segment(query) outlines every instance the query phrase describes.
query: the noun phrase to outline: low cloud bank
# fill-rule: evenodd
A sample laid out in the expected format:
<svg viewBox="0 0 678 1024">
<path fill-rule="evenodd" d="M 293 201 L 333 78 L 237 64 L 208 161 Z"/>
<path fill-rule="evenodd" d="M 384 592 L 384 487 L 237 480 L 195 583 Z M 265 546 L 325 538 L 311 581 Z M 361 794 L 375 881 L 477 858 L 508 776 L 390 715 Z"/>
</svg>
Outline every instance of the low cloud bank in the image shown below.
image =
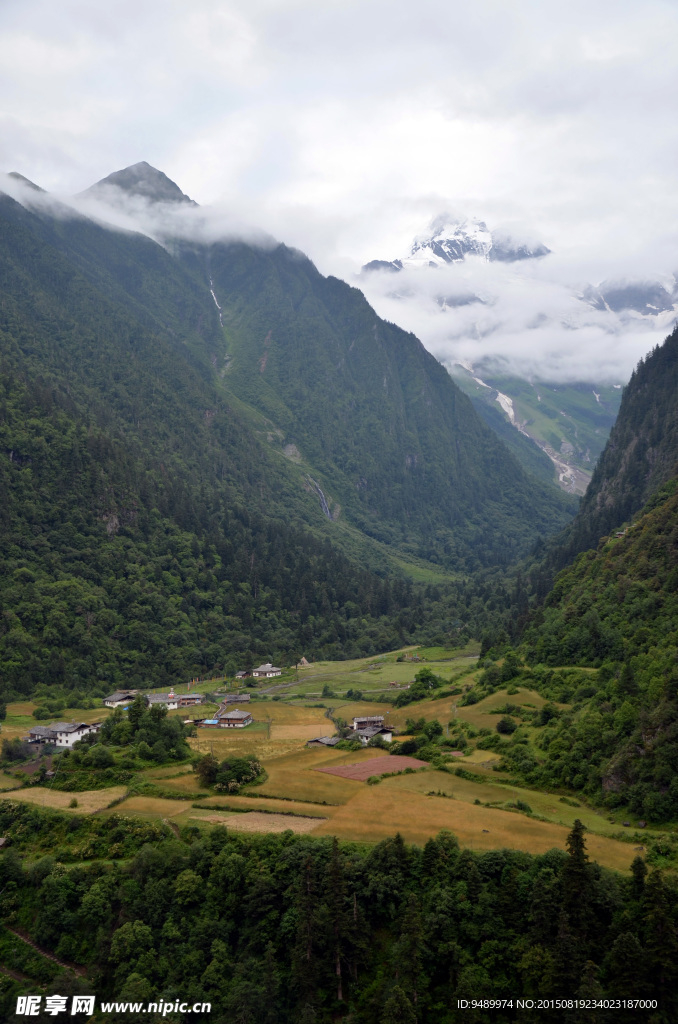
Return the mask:
<svg viewBox="0 0 678 1024">
<path fill-rule="evenodd" d="M 671 331 L 677 313 L 671 309 L 642 312 L 632 309 L 611 309 L 599 297 L 595 286 L 601 285 L 600 277 L 587 278 L 581 273 L 596 269 L 554 254 L 539 260 L 527 260 L 507 265 L 469 257 L 462 263 L 433 268 L 406 268 L 398 273 L 380 271 L 361 275 L 359 283 L 379 314 L 416 334 L 433 354 L 447 366 L 456 362 L 488 366 L 534 380 L 565 381 L 589 380 L 604 383 L 625 383 L 638 361 Z M 640 285 L 660 285 L 668 296 L 677 286 L 671 273 L 643 278 Z M 618 274 L 614 280 L 617 290 L 639 281 Z"/>
</svg>

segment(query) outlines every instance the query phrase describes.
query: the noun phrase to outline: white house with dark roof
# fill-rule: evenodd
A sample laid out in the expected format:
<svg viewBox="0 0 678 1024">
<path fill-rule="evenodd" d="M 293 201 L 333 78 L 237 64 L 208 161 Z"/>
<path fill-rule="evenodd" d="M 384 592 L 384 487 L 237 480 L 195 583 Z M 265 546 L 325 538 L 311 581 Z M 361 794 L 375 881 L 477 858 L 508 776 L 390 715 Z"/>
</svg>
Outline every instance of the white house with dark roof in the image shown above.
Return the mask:
<svg viewBox="0 0 678 1024">
<path fill-rule="evenodd" d="M 85 736 L 99 731 L 102 723 L 90 723 L 74 722 L 68 723 L 56 722 L 48 726 L 36 726 L 29 730 L 28 743 L 49 743 L 63 747 L 71 747 Z"/>
<path fill-rule="evenodd" d="M 252 677 L 257 678 L 273 678 L 282 674 L 282 669 L 274 666 L 270 662 L 260 665 L 259 667 L 252 669 Z"/>
<path fill-rule="evenodd" d="M 104 705 L 111 708 L 124 707 L 131 703 L 139 691 L 135 689 L 130 690 L 119 690 L 104 698 L 103 701 Z"/>
<path fill-rule="evenodd" d="M 369 727 L 362 729 L 358 729 L 354 731 L 354 736 L 359 739 L 363 745 L 367 745 L 372 738 L 373 740 L 376 736 L 380 736 L 384 741 L 390 743 L 392 740 L 392 732 L 386 728 L 374 727 Z"/>
<path fill-rule="evenodd" d="M 169 710 L 178 709 L 180 702 L 180 698 L 172 690 L 168 693 L 150 694 L 145 695 L 146 700 L 149 707 L 156 705 L 164 706 Z"/>
</svg>

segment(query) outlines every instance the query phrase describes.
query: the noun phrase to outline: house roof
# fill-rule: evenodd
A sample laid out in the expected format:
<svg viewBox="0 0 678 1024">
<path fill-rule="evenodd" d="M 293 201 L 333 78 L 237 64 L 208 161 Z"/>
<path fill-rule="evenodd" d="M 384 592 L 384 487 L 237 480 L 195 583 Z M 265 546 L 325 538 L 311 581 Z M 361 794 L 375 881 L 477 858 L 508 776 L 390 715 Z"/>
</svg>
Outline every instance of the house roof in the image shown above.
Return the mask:
<svg viewBox="0 0 678 1024">
<path fill-rule="evenodd" d="M 140 691 L 134 690 L 119 690 L 108 696 L 103 698 L 104 702 L 125 700 L 136 695 Z"/>
<path fill-rule="evenodd" d="M 32 727 L 29 731 L 29 735 L 31 736 L 48 738 L 54 735 L 53 730 L 49 727 L 41 726 Z"/>
<path fill-rule="evenodd" d="M 71 733 L 88 727 L 88 723 L 76 722 L 67 723 L 63 722 L 55 722 L 49 727 L 52 732 L 67 733 Z"/>
<path fill-rule="evenodd" d="M 269 662 L 261 665 L 254 669 L 253 668 L 253 672 L 265 672 L 267 671 L 279 672 L 283 671 L 279 668 L 274 666 Z"/>
<path fill-rule="evenodd" d="M 251 712 L 247 711 L 242 711 L 236 708 L 232 710 L 225 712 L 220 713 L 218 717 L 221 719 L 228 718 L 243 719 L 251 716 Z"/>
<path fill-rule="evenodd" d="M 329 737 L 321 736 L 308 741 L 310 743 L 320 743 L 327 746 L 334 746 L 340 741 L 340 737 Z"/>
<path fill-rule="evenodd" d="M 355 735 L 370 739 L 377 735 L 385 733 L 391 734 L 391 730 L 386 728 L 378 727 L 368 727 L 364 729 L 355 730 Z"/>
<path fill-rule="evenodd" d="M 146 698 L 149 704 L 168 703 L 176 701 L 179 699 L 178 695 L 166 693 L 162 694 L 147 694 Z"/>
</svg>

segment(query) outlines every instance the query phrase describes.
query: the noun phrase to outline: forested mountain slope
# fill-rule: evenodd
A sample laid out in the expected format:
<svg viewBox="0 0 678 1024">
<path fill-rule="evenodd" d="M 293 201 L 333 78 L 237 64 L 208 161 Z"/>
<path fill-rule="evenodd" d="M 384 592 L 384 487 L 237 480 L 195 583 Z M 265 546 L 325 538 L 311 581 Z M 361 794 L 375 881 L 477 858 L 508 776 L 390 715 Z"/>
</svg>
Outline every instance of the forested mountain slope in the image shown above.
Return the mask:
<svg viewBox="0 0 678 1024">
<path fill-rule="evenodd" d="M 330 512 L 344 515 L 369 535 L 434 561 L 470 569 L 511 561 L 541 534 L 545 535 L 567 520 L 568 501 L 551 487 L 528 476 L 479 416 L 448 374 L 415 337 L 379 319 L 359 291 L 334 278 L 323 278 L 308 259 L 282 245 L 268 250 L 237 243 L 211 246 L 208 263 L 221 309 L 230 359 L 223 384 L 274 424 L 279 446 L 293 445 L 311 466 L 328 498 Z"/>
<path fill-rule="evenodd" d="M 678 816 L 678 481 L 674 479 L 661 488 L 623 536 L 603 539 L 597 550 L 581 553 L 572 566 L 560 573 L 543 609 L 535 617 L 523 637 L 527 662 L 559 668 L 534 670 L 546 694 L 573 705 L 571 711 L 556 717 L 541 741 L 547 760 L 527 773 L 531 781 L 538 784 L 575 786 L 614 805 L 628 803 L 632 811 L 653 821 Z M 569 665 L 598 666 L 572 693 L 559 667 Z"/>
<path fill-rule="evenodd" d="M 637 367 L 624 391 L 618 416 L 574 522 L 557 541 L 553 560 L 558 567 L 565 566 L 578 552 L 597 546 L 599 538 L 620 527 L 639 511 L 661 485 L 678 473 L 678 327 L 661 346 L 657 346 Z"/>
<path fill-rule="evenodd" d="M 217 333 L 201 306 L 190 306 L 190 280 L 179 297 L 171 287 L 161 323 L 162 302 L 116 303 L 113 278 L 126 272 L 142 294 L 146 285 L 131 255 L 120 259 L 109 276 L 94 265 L 81 272 L 67 236 L 71 223 L 43 223 L 6 198 L 1 205 L 10 212 L 0 233 L 0 339 L 2 346 L 2 389 L 0 405 L 0 553 L 2 560 L 0 657 L 3 698 L 29 693 L 39 681 L 85 693 L 130 681 L 156 685 L 241 660 L 249 653 L 283 657 L 293 651 L 378 649 L 398 644 L 399 627 L 384 617 L 409 607 L 413 593 L 403 580 L 390 584 L 354 564 L 304 523 L 316 515 L 316 499 L 296 484 L 284 460 L 276 460 L 210 382 L 211 365 L 200 357 Z M 175 266 L 162 247 L 134 236 L 132 253 L 151 251 L 164 270 Z M 102 229 L 86 223 L 85 235 L 75 234 L 80 251 Z M 176 307 L 181 300 L 195 313 L 196 333 L 191 337 L 192 317 Z M 102 230 L 104 244 L 119 245 L 119 235 Z M 47 245 L 41 236 L 49 231 L 58 245 Z"/>
</svg>

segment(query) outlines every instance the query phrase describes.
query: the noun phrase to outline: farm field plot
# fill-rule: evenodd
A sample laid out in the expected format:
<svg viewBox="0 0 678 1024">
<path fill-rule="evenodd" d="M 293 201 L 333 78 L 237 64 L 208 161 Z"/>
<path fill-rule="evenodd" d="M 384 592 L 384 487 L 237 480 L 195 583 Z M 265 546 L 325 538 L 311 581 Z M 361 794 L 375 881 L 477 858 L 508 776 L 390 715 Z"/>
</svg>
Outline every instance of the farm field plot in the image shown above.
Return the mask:
<svg viewBox="0 0 678 1024">
<path fill-rule="evenodd" d="M 394 785 L 400 789 L 423 794 L 440 791 L 454 799 L 471 803 L 479 799 L 482 803 L 505 804 L 514 803 L 519 800 L 529 806 L 535 814 L 548 818 L 551 822 L 571 828 L 578 817 L 591 832 L 613 835 L 619 831 L 619 826 L 612 824 L 599 813 L 583 805 L 575 807 L 560 802 L 557 796 L 523 788 L 512 784 L 493 783 L 492 777 L 477 782 L 464 779 L 445 772 L 432 770 L 427 773 L 403 776 L 391 779 L 384 779 L 382 785 L 390 787 Z"/>
<path fill-rule="evenodd" d="M 495 752 L 495 751 L 475 749 L 461 759 L 460 763 L 470 764 L 477 768 L 486 765 L 491 765 L 501 760 L 501 754 Z"/>
<path fill-rule="evenodd" d="M 232 756 L 240 757 L 253 756 L 263 761 L 285 754 L 299 745 L 299 740 L 268 739 L 266 727 L 261 730 L 254 731 L 250 728 L 242 729 L 229 729 L 199 730 L 197 737 L 188 740 L 191 749 L 201 755 L 211 753 L 220 761 Z"/>
<path fill-rule="evenodd" d="M 365 781 L 370 777 L 396 771 L 401 771 L 408 768 L 416 769 L 429 767 L 426 762 L 407 756 L 394 755 L 392 756 L 378 757 L 348 765 L 317 767 L 315 771 L 324 772 L 341 777 L 358 781 Z"/>
<path fill-rule="evenodd" d="M 334 735 L 335 729 L 332 723 L 328 720 L 324 718 L 324 724 L 298 725 L 271 725 L 271 740 L 307 740 L 323 736 L 330 736 Z"/>
<path fill-rule="evenodd" d="M 165 779 L 168 777 L 186 775 L 186 774 L 193 775 L 192 767 L 189 763 L 184 765 L 173 763 L 175 764 L 166 765 L 162 767 L 147 769 L 140 774 L 144 777 L 152 780 L 161 779 Z"/>
<path fill-rule="evenodd" d="M 309 748 L 302 749 L 267 761 L 263 764 L 269 777 L 256 789 L 262 796 L 282 798 L 288 797 L 296 800 L 332 804 L 343 804 L 354 796 L 359 784 L 354 781 L 311 770 L 318 766 L 343 764 L 362 759 L 360 755 L 374 756 L 381 753 L 377 750 L 338 753 L 332 750 L 316 750 Z"/>
<path fill-rule="evenodd" d="M 188 799 L 192 793 L 206 792 L 205 787 L 201 785 L 199 777 L 192 771 L 172 778 L 159 778 L 151 781 L 156 781 L 161 788 L 165 790 L 174 791 L 181 795 L 186 794 Z"/>
<path fill-rule="evenodd" d="M 421 845 L 444 828 L 451 831 L 459 838 L 460 845 L 479 850 L 503 848 L 518 849 L 534 853 L 543 853 L 552 848 L 564 849 L 568 828 L 554 823 L 537 821 L 512 812 L 434 796 L 425 796 L 388 783 L 411 777 L 402 776 L 373 787 L 364 786 L 349 804 L 337 809 L 332 818 L 318 827 L 315 835 L 332 835 L 349 840 L 378 842 L 399 831 L 406 842 Z M 587 833 L 587 846 L 590 856 L 606 866 L 623 871 L 628 870 L 636 853 L 633 846 L 607 837 Z"/>
<path fill-rule="evenodd" d="M 192 815 L 190 820 L 207 821 L 211 824 L 223 824 L 236 831 L 266 833 L 279 833 L 290 830 L 296 833 L 307 833 L 315 831 L 324 819 L 313 819 L 280 814 L 268 814 L 254 811 L 252 812 L 216 815 L 207 814 L 203 816 Z"/>
<path fill-rule="evenodd" d="M 174 817 L 191 807 L 189 801 L 176 800 L 152 797 L 132 796 L 117 805 L 114 809 L 115 814 L 131 814 L 156 817 Z M 72 794 L 63 794 L 69 796 Z"/>
<path fill-rule="evenodd" d="M 270 721 L 273 726 L 289 726 L 321 724 L 327 724 L 323 708 L 309 708 L 298 705 L 294 705 L 280 701 L 267 700 L 263 701 L 255 700 L 242 705 L 234 702 L 233 707 L 245 708 L 252 713 L 255 722 L 265 722 Z"/>
<path fill-rule="evenodd" d="M 123 786 L 118 786 L 106 789 L 80 792 L 75 793 L 59 791 L 41 787 L 33 787 L 10 792 L 0 793 L 0 799 L 15 800 L 31 803 L 54 809 L 64 810 L 73 813 L 91 813 L 107 808 L 113 801 L 118 800 L 126 794 L 127 788 Z M 77 801 L 77 807 L 70 809 L 69 804 L 74 797 Z"/>
<path fill-rule="evenodd" d="M 17 780 L 11 777 L 12 776 L 1 771 L 0 776 L 0 791 L 12 789 L 19 786 L 20 784 Z"/>
<path fill-rule="evenodd" d="M 330 805 L 322 805 L 300 801 L 284 800 L 277 798 L 257 798 L 237 795 L 223 794 L 222 795 L 204 798 L 199 801 L 202 809 L 212 807 L 216 810 L 238 810 L 245 809 L 252 810 L 290 812 L 305 816 L 327 818 L 334 811 Z"/>
</svg>

